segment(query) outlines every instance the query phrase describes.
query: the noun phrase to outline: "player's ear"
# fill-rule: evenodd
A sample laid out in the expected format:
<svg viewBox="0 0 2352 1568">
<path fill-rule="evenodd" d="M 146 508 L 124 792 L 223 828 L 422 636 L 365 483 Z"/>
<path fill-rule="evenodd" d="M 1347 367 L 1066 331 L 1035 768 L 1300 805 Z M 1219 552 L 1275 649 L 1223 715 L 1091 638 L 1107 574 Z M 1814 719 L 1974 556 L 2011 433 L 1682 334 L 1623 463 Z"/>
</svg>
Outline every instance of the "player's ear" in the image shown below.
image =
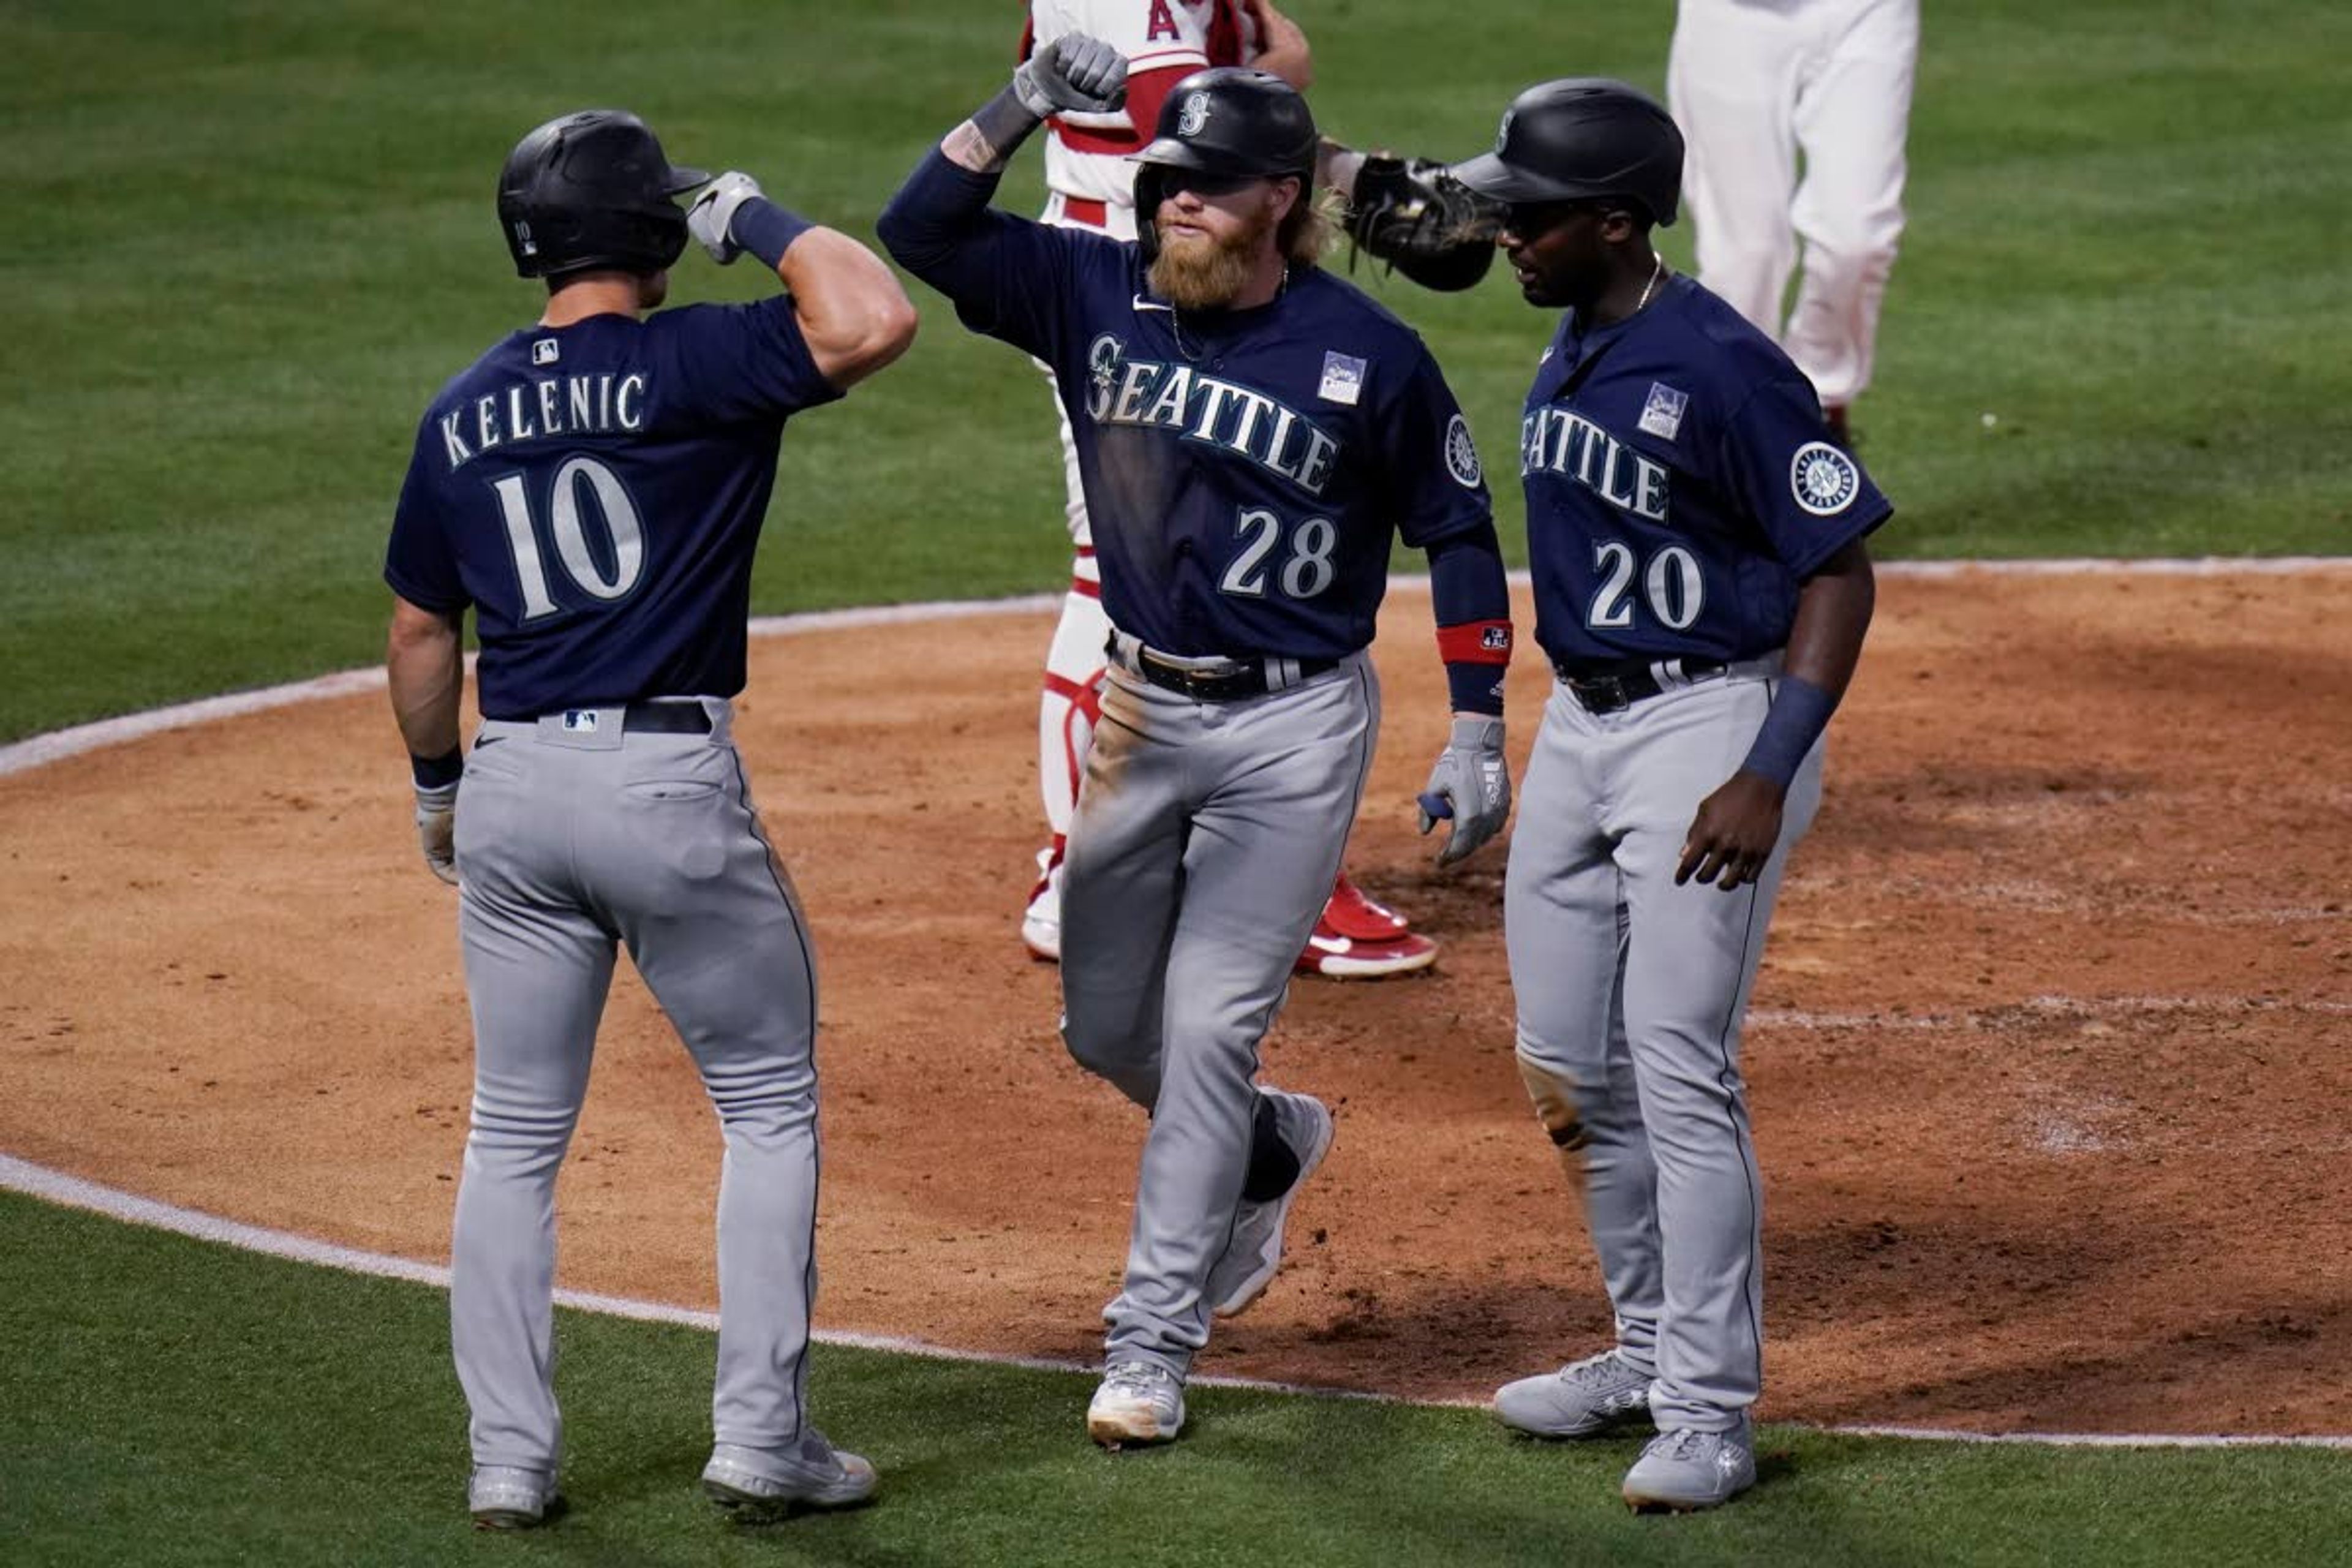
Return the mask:
<svg viewBox="0 0 2352 1568">
<path fill-rule="evenodd" d="M 1267 210 L 1274 223 L 1279 226 L 1304 197 L 1303 183 L 1295 176 L 1286 176 L 1270 182 L 1267 204 Z"/>
</svg>

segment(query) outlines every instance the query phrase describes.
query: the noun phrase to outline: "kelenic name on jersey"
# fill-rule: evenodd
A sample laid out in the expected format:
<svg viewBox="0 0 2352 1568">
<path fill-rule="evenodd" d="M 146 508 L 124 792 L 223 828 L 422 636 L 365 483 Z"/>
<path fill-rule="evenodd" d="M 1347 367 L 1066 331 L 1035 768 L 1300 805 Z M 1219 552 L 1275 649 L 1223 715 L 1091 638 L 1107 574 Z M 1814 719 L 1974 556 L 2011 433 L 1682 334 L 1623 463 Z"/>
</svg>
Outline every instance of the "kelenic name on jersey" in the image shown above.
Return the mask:
<svg viewBox="0 0 2352 1568">
<path fill-rule="evenodd" d="M 1239 455 L 1314 495 L 1320 495 L 1330 479 L 1341 450 L 1340 443 L 1303 414 L 1260 391 L 1198 372 L 1184 364 L 1126 358 L 1125 343 L 1114 334 L 1098 335 L 1089 346 L 1087 409 L 1095 423 L 1177 429 L 1187 439 L 1206 443 Z"/>
<path fill-rule="evenodd" d="M 481 395 L 440 415 L 438 423 L 449 468 L 453 472 L 476 457 L 508 443 L 585 434 L 637 433 L 644 429 L 647 378 L 643 373 L 597 374 L 539 379 L 530 384 L 509 384 L 504 393 Z"/>
</svg>

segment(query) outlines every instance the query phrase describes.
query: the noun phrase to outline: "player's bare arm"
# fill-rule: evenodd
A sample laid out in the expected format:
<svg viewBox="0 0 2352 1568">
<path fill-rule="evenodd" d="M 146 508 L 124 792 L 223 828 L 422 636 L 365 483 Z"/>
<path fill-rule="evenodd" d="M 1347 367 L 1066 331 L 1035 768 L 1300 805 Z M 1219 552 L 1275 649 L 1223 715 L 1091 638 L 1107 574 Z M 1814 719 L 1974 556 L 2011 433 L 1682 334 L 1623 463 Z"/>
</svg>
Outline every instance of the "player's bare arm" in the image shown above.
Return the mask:
<svg viewBox="0 0 2352 1568">
<path fill-rule="evenodd" d="M 445 881 L 456 882 L 454 832 L 456 795 L 462 766 L 459 731 L 463 684 L 462 616 L 426 610 L 396 595 L 385 653 L 388 684 L 398 727 L 411 754 L 420 846 L 429 868 Z"/>
<path fill-rule="evenodd" d="M 1257 23 L 1261 45 L 1246 62 L 1255 68 L 1271 72 L 1303 92 L 1310 89 L 1315 76 L 1310 45 L 1300 25 L 1266 0 L 1246 0 L 1246 5 Z"/>
<path fill-rule="evenodd" d="M 730 171 L 709 184 L 687 216 L 689 233 L 720 266 L 749 251 L 767 264 L 792 295 L 795 315 L 814 363 L 827 383 L 843 391 L 890 363 L 906 352 L 918 327 L 915 310 L 890 268 L 863 245 L 845 234 L 814 224 L 766 198 L 756 180 L 739 171 Z"/>
<path fill-rule="evenodd" d="M 1757 880 L 1780 836 L 1788 777 L 1775 764 L 1771 742 L 1800 759 L 1817 739 L 1850 684 L 1874 608 L 1874 576 L 1864 542 L 1858 539 L 1846 543 L 1802 584 L 1787 648 L 1783 677 L 1759 749 L 1729 780 L 1700 804 L 1677 868 L 1677 885 L 1695 879 L 1730 891 Z M 1775 718 L 1789 733 L 1775 736 Z"/>
</svg>

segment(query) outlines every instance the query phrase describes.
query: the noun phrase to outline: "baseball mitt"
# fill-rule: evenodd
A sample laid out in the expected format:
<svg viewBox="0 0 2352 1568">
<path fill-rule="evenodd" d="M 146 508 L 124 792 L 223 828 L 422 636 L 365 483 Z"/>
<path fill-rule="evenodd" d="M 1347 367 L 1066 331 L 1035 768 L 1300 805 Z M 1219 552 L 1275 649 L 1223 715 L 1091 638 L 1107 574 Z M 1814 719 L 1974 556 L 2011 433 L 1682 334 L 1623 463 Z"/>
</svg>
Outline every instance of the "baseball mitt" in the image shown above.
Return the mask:
<svg viewBox="0 0 2352 1568">
<path fill-rule="evenodd" d="M 1344 224 L 1356 248 L 1385 260 L 1416 282 L 1439 292 L 1466 289 L 1479 281 L 1491 265 L 1504 209 L 1450 177 L 1445 165 L 1434 160 L 1369 154 L 1358 173 Z"/>
</svg>

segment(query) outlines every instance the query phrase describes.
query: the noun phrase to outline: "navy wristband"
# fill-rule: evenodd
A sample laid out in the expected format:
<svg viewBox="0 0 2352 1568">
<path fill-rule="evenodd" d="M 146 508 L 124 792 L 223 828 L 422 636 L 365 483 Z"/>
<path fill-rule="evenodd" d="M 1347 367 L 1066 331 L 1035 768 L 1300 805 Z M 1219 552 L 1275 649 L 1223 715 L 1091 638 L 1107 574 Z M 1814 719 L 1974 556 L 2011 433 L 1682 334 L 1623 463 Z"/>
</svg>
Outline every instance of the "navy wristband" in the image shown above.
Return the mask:
<svg viewBox="0 0 2352 1568">
<path fill-rule="evenodd" d="M 1445 664 L 1452 710 L 1458 712 L 1471 712 L 1498 717 L 1504 712 L 1504 689 L 1507 666 L 1491 663 L 1450 660 Z"/>
<path fill-rule="evenodd" d="M 425 758 L 411 753 L 412 774 L 415 787 L 422 789 L 438 789 L 456 783 L 462 777 L 464 758 L 462 747 L 457 747 L 440 757 Z"/>
<path fill-rule="evenodd" d="M 1769 710 L 1741 770 L 1765 777 L 1786 789 L 1808 753 L 1821 737 L 1838 702 L 1826 689 L 1800 678 L 1790 677 L 1780 680 Z"/>
<path fill-rule="evenodd" d="M 730 235 L 736 244 L 774 269 L 795 239 L 816 225 L 762 196 L 747 198 L 738 207 L 730 222 Z"/>
</svg>

